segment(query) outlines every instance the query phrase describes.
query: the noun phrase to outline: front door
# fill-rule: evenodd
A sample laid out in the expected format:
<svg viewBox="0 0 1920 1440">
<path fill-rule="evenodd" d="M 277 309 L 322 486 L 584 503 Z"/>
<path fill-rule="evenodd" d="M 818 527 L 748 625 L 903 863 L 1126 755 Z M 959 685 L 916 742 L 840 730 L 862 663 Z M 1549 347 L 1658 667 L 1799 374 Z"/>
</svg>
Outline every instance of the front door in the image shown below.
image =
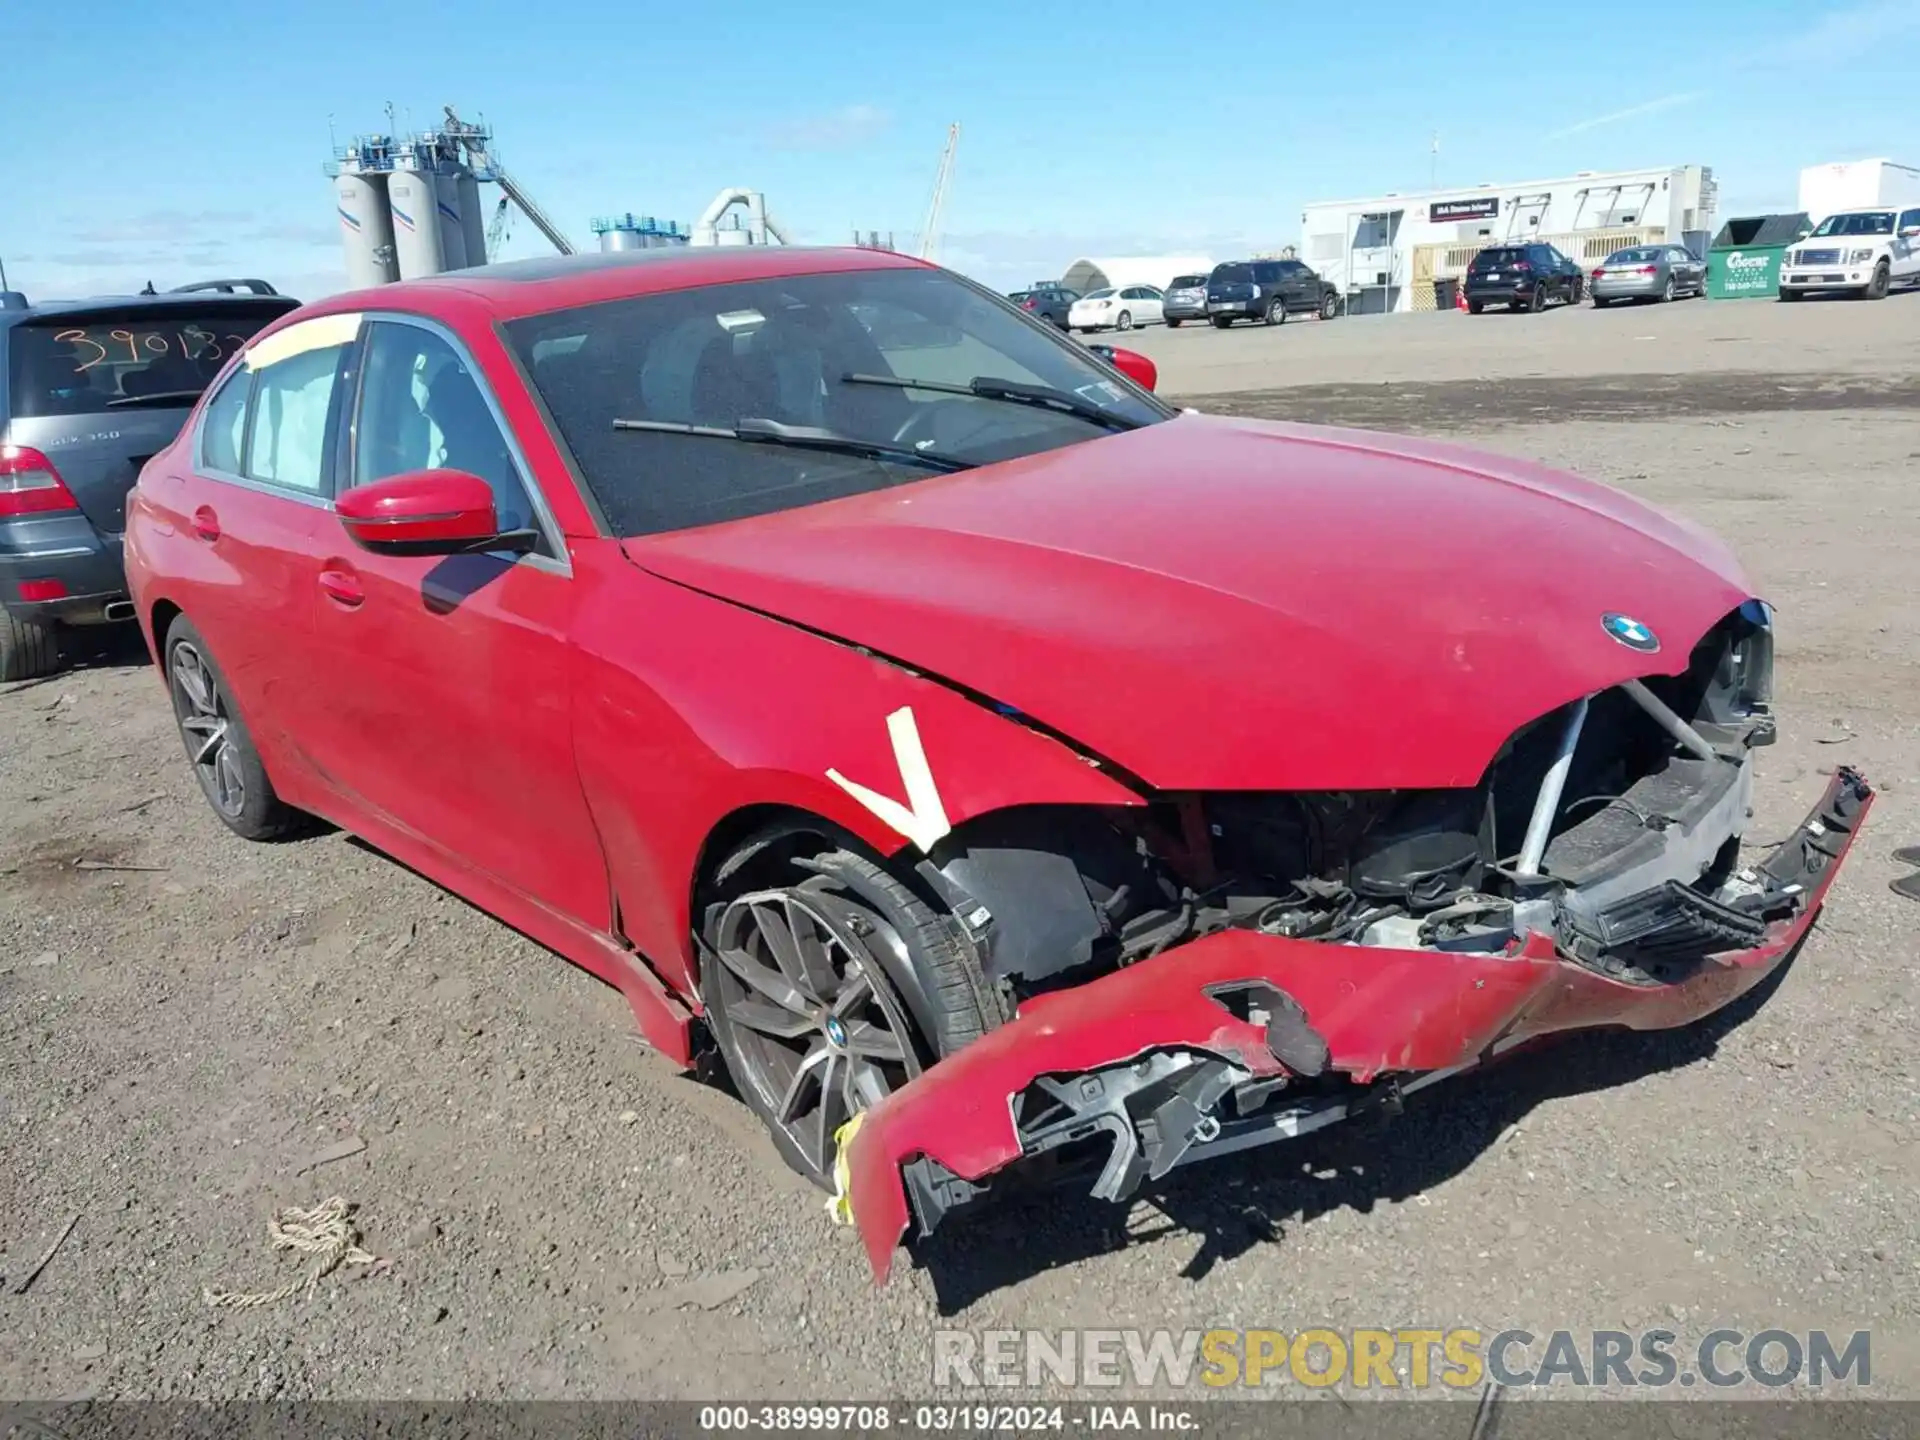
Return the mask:
<svg viewBox="0 0 1920 1440">
<path fill-rule="evenodd" d="M 490 482 L 502 529 L 536 528 L 544 537 L 536 553 L 421 557 L 377 556 L 352 544 L 336 521 L 324 538 L 313 599 L 315 636 L 328 696 L 321 761 L 332 783 L 353 803 L 439 849 L 448 857 L 598 930 L 612 927 L 606 872 L 576 771 L 571 730 L 569 637 L 577 594 L 563 540 L 535 496 L 529 470 L 467 349 L 450 332 L 424 320 L 384 315 L 367 326 L 355 407 L 341 437 L 341 489 L 428 467 L 464 470 Z"/>
</svg>

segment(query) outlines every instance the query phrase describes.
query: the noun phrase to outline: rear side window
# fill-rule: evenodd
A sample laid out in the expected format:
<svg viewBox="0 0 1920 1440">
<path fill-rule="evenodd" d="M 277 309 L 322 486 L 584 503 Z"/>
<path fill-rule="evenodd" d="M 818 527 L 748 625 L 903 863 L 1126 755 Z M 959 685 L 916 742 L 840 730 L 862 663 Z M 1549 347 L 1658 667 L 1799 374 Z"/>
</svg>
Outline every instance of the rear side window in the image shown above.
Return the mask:
<svg viewBox="0 0 1920 1440">
<path fill-rule="evenodd" d="M 246 408 L 252 381 L 252 374 L 242 366 L 221 388 L 207 407 L 202 420 L 199 463 L 201 468 L 236 475 L 241 474 Z"/>
<path fill-rule="evenodd" d="M 288 307 L 238 304 L 213 306 L 202 304 L 178 307 L 158 303 L 119 311 L 91 310 L 68 317 L 34 321 L 14 327 L 9 336 L 9 413 L 20 418 L 109 414 L 127 408 L 190 408 L 236 350 Z"/>
<path fill-rule="evenodd" d="M 311 345 L 261 368 L 255 376 L 246 472 L 250 478 L 313 495 L 325 494 L 329 424 L 341 362 L 353 342 Z"/>
</svg>

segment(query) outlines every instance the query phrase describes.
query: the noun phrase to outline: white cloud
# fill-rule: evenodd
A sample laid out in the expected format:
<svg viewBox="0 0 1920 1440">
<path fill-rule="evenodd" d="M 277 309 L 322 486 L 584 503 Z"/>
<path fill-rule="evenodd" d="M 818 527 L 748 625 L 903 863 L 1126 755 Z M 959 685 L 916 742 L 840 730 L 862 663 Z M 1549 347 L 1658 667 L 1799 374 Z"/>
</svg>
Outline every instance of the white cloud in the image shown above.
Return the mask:
<svg viewBox="0 0 1920 1440">
<path fill-rule="evenodd" d="M 1675 93 L 1601 115 L 1582 120 L 1549 133 L 1547 139 L 1558 139 L 1623 121 L 1653 114 L 1697 101 L 1706 95 L 1706 91 L 1689 91 Z"/>
</svg>

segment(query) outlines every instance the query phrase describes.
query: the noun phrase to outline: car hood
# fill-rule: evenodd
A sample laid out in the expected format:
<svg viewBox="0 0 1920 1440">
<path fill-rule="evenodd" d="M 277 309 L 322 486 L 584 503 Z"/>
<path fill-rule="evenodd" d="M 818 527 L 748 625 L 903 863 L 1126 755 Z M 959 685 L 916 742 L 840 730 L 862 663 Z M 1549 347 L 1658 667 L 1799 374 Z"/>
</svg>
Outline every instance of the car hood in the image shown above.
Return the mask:
<svg viewBox="0 0 1920 1440">
<path fill-rule="evenodd" d="M 749 520 L 625 541 L 628 558 L 652 574 L 848 642 L 1022 713 L 1155 789 L 1427 788 L 1473 784 L 1514 730 L 1572 699 L 1636 676 L 1682 671 L 1695 641 L 1751 594 L 1735 560 L 1711 535 L 1604 486 L 1526 463 L 1429 441 L 1187 413 L 1167 422 L 1014 461 Z M 1658 654 L 1630 650 L 1602 628 L 1608 612 L 1634 617 L 1663 640 Z"/>
</svg>

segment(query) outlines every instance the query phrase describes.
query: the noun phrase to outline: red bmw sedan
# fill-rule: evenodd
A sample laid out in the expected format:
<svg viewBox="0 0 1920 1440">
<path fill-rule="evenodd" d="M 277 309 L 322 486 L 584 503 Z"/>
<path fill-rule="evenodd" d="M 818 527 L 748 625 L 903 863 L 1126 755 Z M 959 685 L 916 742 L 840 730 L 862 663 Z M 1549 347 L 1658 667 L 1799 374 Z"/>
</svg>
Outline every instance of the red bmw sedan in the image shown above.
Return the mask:
<svg viewBox="0 0 1920 1440">
<path fill-rule="evenodd" d="M 130 586 L 194 770 L 216 815 L 243 837 L 271 839 L 318 815 L 355 833 L 624 991 L 649 1041 L 685 1065 L 710 1045 L 793 1166 L 839 1194 L 883 1279 L 910 1218 L 928 1229 L 1011 1171 L 1043 1168 L 1113 1200 L 1171 1169 L 1312 1130 L 1558 1031 L 1688 1024 L 1759 983 L 1810 925 L 1873 798 L 1863 778 L 1842 769 L 1794 837 L 1760 854 L 1743 845 L 1757 752 L 1771 740 L 1772 612 L 1710 535 L 1594 482 L 1435 442 L 1185 413 L 1157 399 L 1140 356 L 1091 352 L 960 276 L 887 252 L 771 248 L 631 252 L 511 263 L 325 300 L 261 331 L 139 477 L 125 532 Z"/>
</svg>

